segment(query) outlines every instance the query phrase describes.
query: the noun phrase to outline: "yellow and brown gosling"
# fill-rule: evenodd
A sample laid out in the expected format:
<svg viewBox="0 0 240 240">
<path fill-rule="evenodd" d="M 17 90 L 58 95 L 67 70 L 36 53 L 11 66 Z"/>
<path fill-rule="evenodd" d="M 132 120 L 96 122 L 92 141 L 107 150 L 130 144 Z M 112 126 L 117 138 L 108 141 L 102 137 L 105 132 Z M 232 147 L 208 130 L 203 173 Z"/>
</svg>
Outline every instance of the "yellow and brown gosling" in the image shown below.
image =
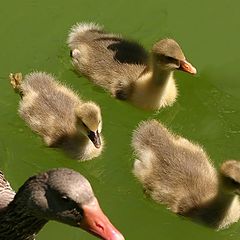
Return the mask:
<svg viewBox="0 0 240 240">
<path fill-rule="evenodd" d="M 165 204 L 172 212 L 182 215 L 190 217 L 207 225 L 218 229 L 222 229 L 227 227 L 233 223 L 238 221 L 240 217 L 240 201 L 238 196 L 240 188 L 240 161 L 232 160 L 225 161 L 222 165 L 219 173 L 217 172 L 205 151 L 202 147 L 180 136 L 173 134 L 169 130 L 156 120 L 150 120 L 141 123 L 133 134 L 132 143 L 135 153 L 136 158 L 134 163 L 133 172 L 134 174 L 142 184 L 145 191 L 148 194 L 157 202 Z"/>
<path fill-rule="evenodd" d="M 20 73 L 14 74 L 10 74 L 11 83 L 14 89 L 20 94 L 21 98 L 18 111 L 21 117 L 33 131 L 39 134 L 43 139 L 47 146 L 52 147 L 58 147 L 63 149 L 73 157 L 82 160 L 88 160 L 100 155 L 103 145 L 103 141 L 101 136 L 102 124 L 102 120 L 100 107 L 95 103 L 90 101 L 88 102 L 83 101 L 74 91 L 58 82 L 53 76 L 44 72 L 32 72 L 23 79 Z"/>
<path fill-rule="evenodd" d="M 81 73 L 98 85 L 109 91 L 115 97 L 122 100 L 126 100 L 141 108 L 148 110 L 157 110 L 163 107 L 172 105 L 175 101 L 177 97 L 177 89 L 173 75 L 174 70 L 181 70 L 195 75 L 196 70 L 186 59 L 178 43 L 172 39 L 164 39 L 159 41 L 153 45 L 152 49 L 149 54 L 141 45 L 136 42 L 123 39 L 122 35 L 104 32 L 104 28 L 94 23 L 78 23 L 71 28 L 67 42 L 71 52 L 72 61 L 75 68 Z"/>
</svg>

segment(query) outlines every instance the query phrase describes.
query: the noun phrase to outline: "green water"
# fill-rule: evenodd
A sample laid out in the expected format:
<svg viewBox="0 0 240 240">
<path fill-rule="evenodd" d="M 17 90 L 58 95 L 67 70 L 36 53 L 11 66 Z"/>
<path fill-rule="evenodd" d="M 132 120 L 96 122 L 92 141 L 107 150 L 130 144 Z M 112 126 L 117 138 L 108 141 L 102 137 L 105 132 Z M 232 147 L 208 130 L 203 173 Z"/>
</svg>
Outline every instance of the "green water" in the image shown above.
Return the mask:
<svg viewBox="0 0 240 240">
<path fill-rule="evenodd" d="M 121 231 L 127 239 L 139 240 L 180 239 L 188 240 L 192 239 L 233 240 L 240 238 L 240 223 L 232 225 L 229 229 L 218 232 L 175 215 L 162 206 L 155 203 L 143 195 L 141 186 L 133 176 L 131 172 L 133 161 L 130 144 L 131 134 L 139 121 L 150 118 L 158 118 L 176 132 L 203 145 L 217 166 L 225 159 L 240 159 L 239 145 L 240 135 L 240 93 L 240 57 L 239 53 L 240 33 L 240 17 L 239 12 L 240 2 L 236 0 L 229 1 L 205 0 L 201 1 L 153 0 L 146 1 L 128 0 L 84 0 L 7 0 L 2 0 L 0 10 L 0 125 L 0 166 L 15 190 L 31 175 L 54 167 L 68 167 L 79 171 L 89 179 L 103 208 L 111 220 Z M 196 77 L 177 71 L 176 76 L 180 94 L 177 102 L 173 107 L 162 110 L 158 113 L 150 113 L 137 109 L 126 103 L 113 99 L 105 92 L 74 73 L 70 63 L 69 51 L 65 43 L 69 28 L 78 21 L 93 21 L 105 25 L 110 31 L 119 32 L 133 39 L 137 39 L 148 48 L 158 39 L 164 37 L 172 37 L 180 43 L 187 58 L 199 70 Z M 101 105 L 104 125 L 103 132 L 106 142 L 106 148 L 101 157 L 85 163 L 79 163 L 66 157 L 62 152 L 46 148 L 39 137 L 33 134 L 17 114 L 17 110 L 19 98 L 10 87 L 8 80 L 8 73 L 21 71 L 25 74 L 34 70 L 40 70 L 54 73 L 62 81 L 69 83 L 87 99 L 92 99 Z M 50 221 L 37 236 L 37 240 L 57 239 L 59 240 L 96 239 L 81 230 Z"/>
</svg>

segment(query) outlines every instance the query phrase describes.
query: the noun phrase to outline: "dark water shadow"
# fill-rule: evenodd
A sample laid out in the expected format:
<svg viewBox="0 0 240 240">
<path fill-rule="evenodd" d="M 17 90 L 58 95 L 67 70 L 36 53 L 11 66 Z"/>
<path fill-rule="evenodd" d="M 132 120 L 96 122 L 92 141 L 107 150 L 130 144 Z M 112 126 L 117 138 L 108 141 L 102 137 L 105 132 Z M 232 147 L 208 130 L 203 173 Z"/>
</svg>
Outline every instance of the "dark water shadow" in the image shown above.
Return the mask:
<svg viewBox="0 0 240 240">
<path fill-rule="evenodd" d="M 183 214 L 179 214 L 188 217 L 193 221 L 197 223 L 213 229 L 219 229 L 220 225 L 222 225 L 225 221 L 229 222 L 225 227 L 233 224 L 233 222 L 231 222 L 231 218 L 225 216 L 229 215 L 229 212 L 230 208 L 231 208 L 235 198 L 235 194 L 224 193 L 222 189 L 219 188 L 217 194 L 214 198 L 203 204 L 194 208 L 190 209 L 186 212 Z"/>
<path fill-rule="evenodd" d="M 81 160 L 81 159 L 83 156 L 86 149 L 86 147 L 88 143 L 88 139 L 84 139 L 77 135 L 68 136 L 70 135 L 64 135 L 57 139 L 57 141 L 53 143 L 50 147 L 52 148 L 61 149 L 65 154 L 73 159 L 77 160 Z"/>
</svg>

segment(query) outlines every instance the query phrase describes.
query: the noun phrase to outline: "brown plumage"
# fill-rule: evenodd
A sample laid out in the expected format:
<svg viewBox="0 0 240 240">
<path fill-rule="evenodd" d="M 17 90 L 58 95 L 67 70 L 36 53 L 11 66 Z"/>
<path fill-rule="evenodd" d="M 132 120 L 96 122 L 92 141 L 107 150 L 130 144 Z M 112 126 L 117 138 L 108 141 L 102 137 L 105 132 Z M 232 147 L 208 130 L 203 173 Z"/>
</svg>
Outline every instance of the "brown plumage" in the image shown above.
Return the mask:
<svg viewBox="0 0 240 240">
<path fill-rule="evenodd" d="M 69 34 L 68 40 L 68 44 L 71 50 L 72 61 L 75 68 L 98 85 L 109 91 L 114 96 L 119 99 L 127 100 L 139 107 L 150 110 L 156 110 L 163 107 L 172 105 L 175 101 L 177 96 L 177 90 L 173 76 L 173 71 L 177 69 L 185 71 L 194 74 L 196 73 L 196 69 L 187 61 L 178 43 L 172 39 L 164 39 L 154 44 L 150 54 L 139 44 L 135 42 L 123 39 L 122 36 L 106 32 L 99 25 L 92 23 L 80 23 L 73 26 Z"/>
<path fill-rule="evenodd" d="M 149 121 L 142 122 L 133 134 L 132 143 L 136 156 L 133 172 L 142 184 L 145 190 L 155 201 L 166 204 L 173 212 L 183 215 L 191 217 L 208 225 L 219 229 L 224 228 L 233 223 L 238 221 L 240 217 L 240 205 L 239 198 L 236 193 L 240 187 L 240 162 L 236 161 L 228 161 L 224 162 L 219 175 L 202 147 L 172 133 L 160 123 L 154 119 Z"/>
<path fill-rule="evenodd" d="M 5 178 L 2 172 L 0 170 L 0 213 L 2 212 L 13 199 L 15 195 L 15 193 L 12 189 L 10 185 L 6 179 Z"/>
<path fill-rule="evenodd" d="M 18 191 L 16 195 L 7 182 L 2 173 L 0 175 L 0 240 L 33 240 L 36 235 L 48 221 L 52 220 L 76 227 L 81 228 L 102 239 L 109 240 L 124 240 L 124 238 L 118 230 L 114 227 L 103 213 L 93 192 L 90 183 L 80 174 L 70 169 L 62 168 L 58 168 L 39 174 L 28 179 Z M 4 194 L 5 190 L 12 192 L 8 196 Z"/>
<path fill-rule="evenodd" d="M 21 74 L 10 74 L 11 83 L 14 89 L 21 94 L 21 98 L 19 108 L 19 114 L 24 119 L 31 129 L 43 137 L 43 139 L 47 146 L 64 148 L 63 149 L 73 157 L 82 160 L 88 160 L 101 154 L 103 144 L 101 140 L 102 120 L 100 107 L 93 102 L 85 102 L 75 93 L 69 88 L 59 83 L 52 75 L 42 72 L 34 72 L 25 76 L 23 81 Z"/>
</svg>

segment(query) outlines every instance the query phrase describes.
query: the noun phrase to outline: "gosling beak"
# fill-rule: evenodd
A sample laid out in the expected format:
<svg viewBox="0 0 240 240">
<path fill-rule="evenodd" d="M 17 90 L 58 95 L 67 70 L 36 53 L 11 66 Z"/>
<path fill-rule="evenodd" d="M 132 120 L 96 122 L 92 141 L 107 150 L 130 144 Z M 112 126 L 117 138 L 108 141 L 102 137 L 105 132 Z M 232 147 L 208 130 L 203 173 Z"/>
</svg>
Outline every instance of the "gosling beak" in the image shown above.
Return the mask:
<svg viewBox="0 0 240 240">
<path fill-rule="evenodd" d="M 113 226 L 109 220 L 102 211 L 100 207 L 96 198 L 94 198 L 94 200 L 87 204 L 80 207 L 83 209 L 83 218 L 79 226 L 86 231 L 99 238 L 105 240 L 124 240 L 124 238 L 122 234 Z"/>
<path fill-rule="evenodd" d="M 100 136 L 98 130 L 96 132 L 90 131 L 88 135 L 89 138 L 93 143 L 96 148 L 100 148 L 101 144 L 101 141 Z"/>
<path fill-rule="evenodd" d="M 196 74 L 197 72 L 196 68 L 195 67 L 190 64 L 192 63 L 190 63 L 185 60 L 181 60 L 180 63 L 180 67 L 178 69 L 192 74 Z"/>
</svg>

